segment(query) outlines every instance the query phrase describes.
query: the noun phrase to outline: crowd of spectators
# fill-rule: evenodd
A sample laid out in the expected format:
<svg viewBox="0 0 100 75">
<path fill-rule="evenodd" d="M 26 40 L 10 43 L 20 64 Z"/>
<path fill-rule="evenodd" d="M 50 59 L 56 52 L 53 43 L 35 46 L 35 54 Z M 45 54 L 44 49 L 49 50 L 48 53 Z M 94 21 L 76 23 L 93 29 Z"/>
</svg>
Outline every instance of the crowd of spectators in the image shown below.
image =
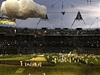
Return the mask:
<svg viewBox="0 0 100 75">
<path fill-rule="evenodd" d="M 80 28 L 74 29 L 66 29 L 68 28 L 60 29 L 61 28 L 50 29 L 44 28 L 40 29 L 36 29 L 20 28 L 4 27 L 0 27 L 0 53 L 3 54 L 7 54 L 5 53 L 12 54 L 16 54 L 20 53 L 24 54 L 33 53 L 37 53 L 41 52 L 43 53 L 48 52 L 52 53 L 53 52 L 68 52 L 74 49 L 77 49 L 78 53 L 93 53 L 97 54 L 100 53 L 100 39 L 99 34 L 100 36 L 100 30 L 98 29 L 84 30 Z"/>
</svg>

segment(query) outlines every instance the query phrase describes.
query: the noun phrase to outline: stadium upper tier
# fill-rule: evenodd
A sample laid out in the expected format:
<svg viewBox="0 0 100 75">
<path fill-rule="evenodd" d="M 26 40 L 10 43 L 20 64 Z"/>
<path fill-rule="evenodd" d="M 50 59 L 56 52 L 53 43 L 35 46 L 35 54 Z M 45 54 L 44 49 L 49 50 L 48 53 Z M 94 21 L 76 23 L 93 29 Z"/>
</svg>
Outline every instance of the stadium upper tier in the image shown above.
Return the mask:
<svg viewBox="0 0 100 75">
<path fill-rule="evenodd" d="M 39 36 L 37 35 L 42 36 L 100 36 L 100 29 L 84 29 L 80 28 L 72 29 L 65 28 L 61 29 L 60 28 L 50 29 L 45 28 L 39 29 L 35 29 L 21 28 L 5 27 L 2 27 L 1 25 L 0 30 L 0 34 L 3 34 L 7 36 L 8 34 L 8 36 L 21 35 L 32 35 Z"/>
</svg>

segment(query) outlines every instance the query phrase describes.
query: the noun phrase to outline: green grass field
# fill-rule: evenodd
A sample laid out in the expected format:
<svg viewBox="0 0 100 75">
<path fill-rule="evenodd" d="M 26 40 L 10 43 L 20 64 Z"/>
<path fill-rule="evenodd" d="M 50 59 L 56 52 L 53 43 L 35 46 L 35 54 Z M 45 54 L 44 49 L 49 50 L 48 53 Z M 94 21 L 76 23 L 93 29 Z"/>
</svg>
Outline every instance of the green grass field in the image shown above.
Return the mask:
<svg viewBox="0 0 100 75">
<path fill-rule="evenodd" d="M 7 56 L 2 56 L 1 55 L 0 60 L 26 60 L 31 58 L 31 55 L 9 55 Z"/>
<path fill-rule="evenodd" d="M 28 67 L 30 66 L 24 67 L 26 66 L 22 67 L 19 65 L 14 65 L 13 62 L 11 62 L 10 66 L 9 64 L 5 64 L 4 62 L 4 64 L 0 64 L 0 75 L 44 75 L 43 73 L 45 73 L 45 75 L 96 75 L 100 75 L 100 58 L 96 58 L 99 60 L 97 61 L 96 62 L 94 58 L 89 58 L 88 61 L 90 63 L 86 64 L 84 62 L 80 64 L 76 63 L 75 64 L 73 60 L 71 63 L 66 62 L 68 63 L 62 62 L 63 63 L 57 62 L 56 64 L 52 63 L 52 58 L 51 54 L 48 60 L 47 57 L 49 55 L 43 55 L 45 56 L 41 55 L 36 55 L 38 56 L 34 55 L 36 56 L 32 55 L 9 55 L 7 56 L 0 56 L 0 60 L 7 60 L 5 61 L 14 60 L 18 60 L 16 61 L 24 60 L 22 61 L 29 60 L 35 61 L 39 62 L 37 61 L 41 62 L 39 61 L 43 62 L 43 66 L 41 68 L 39 67 Z M 93 61 L 94 63 L 94 65 L 91 65 L 90 62 Z M 52 54 L 56 57 L 58 57 L 58 55 L 56 55 Z M 86 59 L 87 59 L 87 57 L 83 58 Z M 11 65 L 12 63 L 13 65 Z M 19 72 L 16 72 L 17 71 Z"/>
</svg>

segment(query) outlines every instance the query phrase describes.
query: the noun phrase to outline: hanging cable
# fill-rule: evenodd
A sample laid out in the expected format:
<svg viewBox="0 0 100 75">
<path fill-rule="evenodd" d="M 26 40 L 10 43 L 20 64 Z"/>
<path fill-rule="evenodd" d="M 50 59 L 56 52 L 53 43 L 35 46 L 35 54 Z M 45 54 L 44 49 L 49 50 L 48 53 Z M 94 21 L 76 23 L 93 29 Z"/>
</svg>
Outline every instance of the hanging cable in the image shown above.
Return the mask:
<svg viewBox="0 0 100 75">
<path fill-rule="evenodd" d="M 28 20 L 31 25 L 33 24 L 30 20 L 29 18 Z"/>
<path fill-rule="evenodd" d="M 61 11 L 62 15 L 65 15 L 65 11 L 63 10 L 64 8 L 63 0 L 62 1 L 62 13 Z"/>
<path fill-rule="evenodd" d="M 51 8 L 54 8 L 54 5 L 58 4 L 61 0 L 58 1 L 51 5 Z"/>
<path fill-rule="evenodd" d="M 36 30 L 37 29 L 41 21 L 41 20 L 45 20 L 46 19 L 42 19 L 40 18 L 36 26 Z M 46 20 L 49 21 L 50 25 L 51 23 L 51 22 L 49 18 Z M 50 26 L 52 29 L 53 27 L 51 25 Z"/>
<path fill-rule="evenodd" d="M 22 23 L 22 20 L 17 24 L 18 25 Z"/>
<path fill-rule="evenodd" d="M 64 5 L 63 4 L 63 0 L 62 1 L 62 13 L 63 11 Z"/>
<path fill-rule="evenodd" d="M 69 27 L 67 23 L 63 20 L 64 23 Z"/>
<path fill-rule="evenodd" d="M 98 26 L 98 21 L 100 21 L 100 19 L 97 17 L 92 23 L 89 27 L 90 28 L 95 22 L 97 19 L 97 28 Z"/>
<path fill-rule="evenodd" d="M 75 6 L 66 0 L 63 1 L 67 2 L 70 6 L 71 4 L 71 8 L 74 8 Z"/>
<path fill-rule="evenodd" d="M 41 18 L 40 18 L 36 26 L 36 30 L 41 20 Z"/>
</svg>

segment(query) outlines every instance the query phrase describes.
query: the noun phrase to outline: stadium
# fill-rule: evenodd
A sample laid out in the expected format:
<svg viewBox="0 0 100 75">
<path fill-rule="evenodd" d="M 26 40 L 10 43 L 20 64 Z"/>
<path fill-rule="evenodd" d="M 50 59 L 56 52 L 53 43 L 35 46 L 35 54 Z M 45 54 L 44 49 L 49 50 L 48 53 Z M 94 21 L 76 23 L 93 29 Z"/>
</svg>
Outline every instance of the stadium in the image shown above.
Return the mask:
<svg viewBox="0 0 100 75">
<path fill-rule="evenodd" d="M 38 29 L 20 28 L 6 27 L 1 26 L 0 29 L 0 74 L 6 75 L 6 73 L 8 73 L 7 75 L 42 75 L 40 74 L 46 75 L 44 74 L 57 75 L 65 74 L 72 75 L 78 75 L 82 74 L 89 75 L 95 75 L 95 74 L 99 75 L 100 73 L 100 37 L 100 30 L 98 29 L 87 29 L 85 30 L 81 28 L 71 29 L 66 28 L 62 29 L 60 28 L 50 29 L 46 28 Z"/>
<path fill-rule="evenodd" d="M 99 28 L 100 20 L 100 10 L 99 12 L 100 5 L 100 1 L 98 0 L 92 1 L 94 0 L 88 0 L 84 1 L 82 0 L 78 1 L 72 0 L 52 0 L 54 1 L 48 0 L 4 0 L 6 1 L 2 0 L 0 2 L 1 3 L 0 12 L 1 17 L 0 18 L 0 75 L 100 75 L 100 26 Z M 97 18 L 94 20 L 95 16 Z"/>
</svg>

